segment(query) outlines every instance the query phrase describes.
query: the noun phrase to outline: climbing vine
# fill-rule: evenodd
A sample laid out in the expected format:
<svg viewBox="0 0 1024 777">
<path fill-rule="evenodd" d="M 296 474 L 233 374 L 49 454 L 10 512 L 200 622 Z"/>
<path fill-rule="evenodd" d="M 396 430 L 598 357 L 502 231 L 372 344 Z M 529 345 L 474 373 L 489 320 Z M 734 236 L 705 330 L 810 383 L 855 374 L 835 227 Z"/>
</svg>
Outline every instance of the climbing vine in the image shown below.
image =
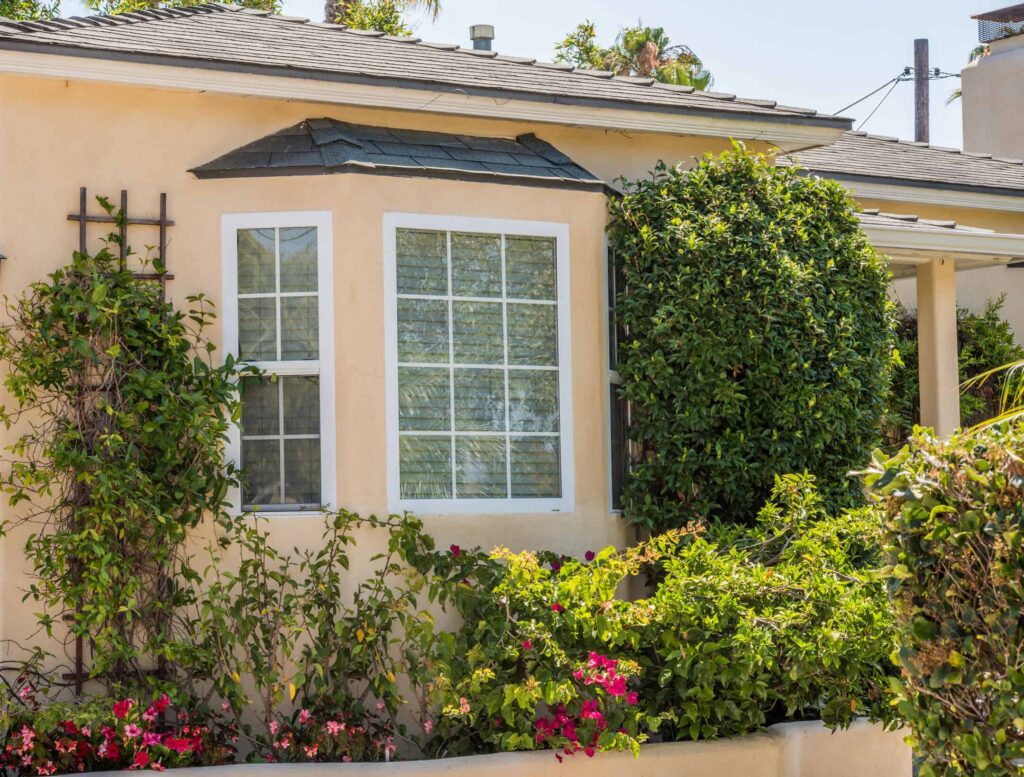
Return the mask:
<svg viewBox="0 0 1024 777">
<path fill-rule="evenodd" d="M 46 633 L 83 641 L 89 674 L 112 687 L 140 687 L 168 681 L 174 666 L 190 665 L 179 656 L 194 649 L 181 628 L 181 612 L 193 599 L 189 583 L 197 578 L 182 547 L 187 533 L 207 515 L 226 521 L 225 500 L 237 474 L 223 463 L 223 450 L 229 426 L 238 411 L 236 384 L 240 367 L 229 357 L 221 363 L 214 359 L 214 346 L 203 336 L 215 317 L 212 303 L 202 295 L 188 297 L 183 310 L 164 299 L 161 284 L 138 277 L 118 258 L 118 236 L 110 236 L 97 254 L 75 253 L 70 262 L 4 305 L 9 324 L 0 330 L 0 356 L 9 403 L 0 410 L 0 421 L 15 432 L 2 482 L 16 516 L 0 528 L 8 532 L 14 524 L 31 523 L 25 552 L 34 572 L 28 594 L 43 607 L 38 622 Z"/>
</svg>

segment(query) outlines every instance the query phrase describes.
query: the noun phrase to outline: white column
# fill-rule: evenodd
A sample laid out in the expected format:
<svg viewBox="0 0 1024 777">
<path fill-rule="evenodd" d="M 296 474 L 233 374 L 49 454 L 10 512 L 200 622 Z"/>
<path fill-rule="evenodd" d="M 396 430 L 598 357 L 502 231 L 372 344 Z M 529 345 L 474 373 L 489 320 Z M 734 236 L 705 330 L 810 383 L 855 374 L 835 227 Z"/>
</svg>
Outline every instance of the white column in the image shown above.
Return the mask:
<svg viewBox="0 0 1024 777">
<path fill-rule="evenodd" d="M 946 436 L 960 427 L 959 384 L 956 315 L 956 290 L 955 263 L 952 258 L 932 260 L 917 267 L 918 334 L 921 402 L 921 425 L 933 428 L 938 435 Z"/>
</svg>

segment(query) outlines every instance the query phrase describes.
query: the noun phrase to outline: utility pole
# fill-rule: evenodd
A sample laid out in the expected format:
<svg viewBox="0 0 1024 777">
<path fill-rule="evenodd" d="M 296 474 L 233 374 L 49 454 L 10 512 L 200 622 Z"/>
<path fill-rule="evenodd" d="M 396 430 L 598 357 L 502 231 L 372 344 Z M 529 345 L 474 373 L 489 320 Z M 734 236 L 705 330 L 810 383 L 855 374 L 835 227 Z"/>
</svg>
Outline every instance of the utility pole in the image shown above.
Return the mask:
<svg viewBox="0 0 1024 777">
<path fill-rule="evenodd" d="M 915 103 L 915 142 L 929 143 L 929 76 L 929 39 L 915 39 L 914 44 Z"/>
</svg>

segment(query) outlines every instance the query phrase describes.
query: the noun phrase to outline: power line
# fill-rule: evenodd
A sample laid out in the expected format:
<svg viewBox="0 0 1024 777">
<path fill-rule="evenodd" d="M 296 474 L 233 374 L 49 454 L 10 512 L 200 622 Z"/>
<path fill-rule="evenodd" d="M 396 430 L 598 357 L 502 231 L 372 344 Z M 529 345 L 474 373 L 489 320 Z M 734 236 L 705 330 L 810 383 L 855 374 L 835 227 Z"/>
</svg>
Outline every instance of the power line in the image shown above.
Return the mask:
<svg viewBox="0 0 1024 777">
<path fill-rule="evenodd" d="M 887 99 L 901 82 L 908 79 L 895 79 L 891 86 L 868 116 L 861 122 L 857 129 L 859 130 L 863 128 L 866 123 L 870 120 L 881 107 Z"/>
<path fill-rule="evenodd" d="M 858 105 L 886 88 L 901 82 L 914 80 L 914 67 L 905 67 L 901 73 L 852 103 L 838 110 L 833 112 L 833 115 L 841 115 L 846 111 L 855 106 Z M 942 80 L 950 78 L 961 78 L 960 74 L 941 71 L 939 68 L 929 69 L 928 80 Z"/>
</svg>

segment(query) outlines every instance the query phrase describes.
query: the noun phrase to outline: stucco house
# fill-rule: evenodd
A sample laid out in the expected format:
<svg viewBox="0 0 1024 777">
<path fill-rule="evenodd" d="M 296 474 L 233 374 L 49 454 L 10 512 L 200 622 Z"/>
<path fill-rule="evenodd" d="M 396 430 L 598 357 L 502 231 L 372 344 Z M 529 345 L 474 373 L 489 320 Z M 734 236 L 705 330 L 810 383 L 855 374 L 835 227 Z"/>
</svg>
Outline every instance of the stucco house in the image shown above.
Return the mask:
<svg viewBox="0 0 1024 777">
<path fill-rule="evenodd" d="M 659 160 L 682 163 L 728 148 L 733 138 L 846 182 L 864 205 L 863 225 L 898 277 L 915 286 L 921 312 L 923 420 L 948 433 L 958 422 L 955 314 L 958 272 L 1024 259 L 1024 167 L 1014 163 L 850 133 L 851 120 L 793 107 L 406 38 L 396 38 L 210 3 L 189 8 L 38 22 L 0 22 L 0 285 L 10 295 L 65 262 L 82 239 L 93 246 L 111 224 L 80 218 L 88 195 L 127 193 L 133 246 L 158 245 L 174 277 L 166 288 L 177 299 L 202 290 L 219 304 L 222 346 L 282 378 L 246 389 L 243 434 L 236 435 L 232 452 L 248 470 L 248 484 L 234 501 L 271 516 L 272 531 L 290 545 L 316 545 L 320 530 L 315 508 L 324 503 L 366 513 L 412 510 L 442 543 L 544 547 L 568 553 L 628 541 L 628 530 L 614 511 L 618 437 L 608 330 L 609 280 L 604 234 L 608 186 L 620 176 L 642 176 Z M 12 591 L 26 570 L 19 537 L 4 539 L 0 586 Z M 2 599 L 0 639 L 22 634 L 32 619 L 28 606 Z"/>
</svg>

